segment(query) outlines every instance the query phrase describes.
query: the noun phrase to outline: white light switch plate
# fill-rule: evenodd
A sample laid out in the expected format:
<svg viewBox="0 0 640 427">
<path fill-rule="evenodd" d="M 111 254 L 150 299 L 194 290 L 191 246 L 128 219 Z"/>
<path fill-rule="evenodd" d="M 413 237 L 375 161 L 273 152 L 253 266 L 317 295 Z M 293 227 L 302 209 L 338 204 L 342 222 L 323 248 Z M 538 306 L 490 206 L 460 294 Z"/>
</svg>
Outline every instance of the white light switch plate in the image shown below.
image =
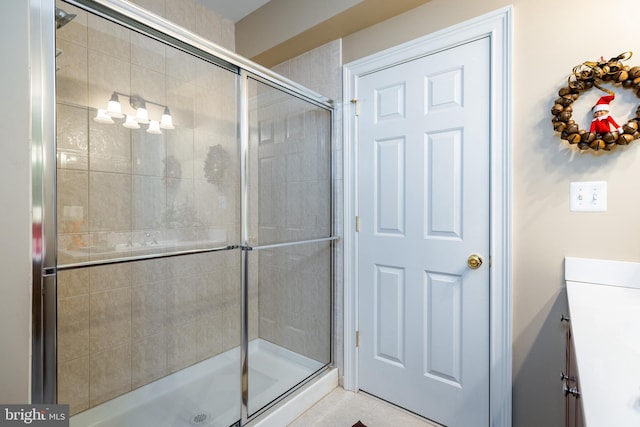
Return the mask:
<svg viewBox="0 0 640 427">
<path fill-rule="evenodd" d="M 577 212 L 603 212 L 607 210 L 607 185 L 606 181 L 598 181 L 596 182 L 574 182 L 570 183 L 570 211 Z"/>
</svg>

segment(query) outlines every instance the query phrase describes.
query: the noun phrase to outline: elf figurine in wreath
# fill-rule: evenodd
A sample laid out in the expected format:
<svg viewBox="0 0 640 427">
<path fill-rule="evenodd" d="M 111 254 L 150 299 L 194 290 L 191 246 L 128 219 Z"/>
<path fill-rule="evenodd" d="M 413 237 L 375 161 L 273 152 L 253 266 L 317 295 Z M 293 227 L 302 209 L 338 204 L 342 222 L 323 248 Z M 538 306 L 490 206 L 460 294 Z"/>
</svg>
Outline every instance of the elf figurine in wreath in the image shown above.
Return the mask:
<svg viewBox="0 0 640 427">
<path fill-rule="evenodd" d="M 615 96 L 616 95 L 612 94 L 607 96 L 602 96 L 592 108 L 594 118 L 590 127 L 590 132 L 603 135 L 612 131 L 611 126 L 621 134 L 623 133 L 623 128 L 617 124 L 613 118 L 609 114 L 609 103 L 614 100 Z"/>
</svg>

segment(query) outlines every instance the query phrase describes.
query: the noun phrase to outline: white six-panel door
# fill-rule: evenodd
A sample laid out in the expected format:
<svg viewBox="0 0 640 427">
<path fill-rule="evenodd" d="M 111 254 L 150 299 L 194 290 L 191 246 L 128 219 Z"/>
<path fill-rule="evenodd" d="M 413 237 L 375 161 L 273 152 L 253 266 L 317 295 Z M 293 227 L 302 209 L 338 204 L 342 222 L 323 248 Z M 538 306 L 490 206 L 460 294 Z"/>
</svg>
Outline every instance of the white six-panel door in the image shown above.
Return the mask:
<svg viewBox="0 0 640 427">
<path fill-rule="evenodd" d="M 489 144 L 490 97 L 489 38 L 479 40 L 362 76 L 357 81 L 359 111 L 357 139 L 357 211 L 360 221 L 358 236 L 358 387 L 363 390 L 447 426 L 487 426 L 489 422 Z M 467 260 L 474 253 L 485 261 L 478 269 L 471 269 Z"/>
</svg>

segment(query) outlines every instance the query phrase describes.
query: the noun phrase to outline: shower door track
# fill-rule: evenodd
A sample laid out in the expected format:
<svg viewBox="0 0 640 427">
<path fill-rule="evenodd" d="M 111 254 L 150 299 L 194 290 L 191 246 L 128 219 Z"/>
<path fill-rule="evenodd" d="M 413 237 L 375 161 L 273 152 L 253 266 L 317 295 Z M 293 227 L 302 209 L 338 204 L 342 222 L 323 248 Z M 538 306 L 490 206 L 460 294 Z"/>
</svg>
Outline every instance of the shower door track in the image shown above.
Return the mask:
<svg viewBox="0 0 640 427">
<path fill-rule="evenodd" d="M 179 49 L 197 55 L 206 60 L 238 74 L 244 71 L 251 73 L 260 80 L 274 84 L 289 93 L 301 97 L 314 104 L 333 111 L 334 101 L 276 73 L 270 69 L 253 62 L 165 19 L 149 12 L 133 3 L 125 3 L 121 0 L 62 0 L 65 2 L 136 31 Z"/>
</svg>

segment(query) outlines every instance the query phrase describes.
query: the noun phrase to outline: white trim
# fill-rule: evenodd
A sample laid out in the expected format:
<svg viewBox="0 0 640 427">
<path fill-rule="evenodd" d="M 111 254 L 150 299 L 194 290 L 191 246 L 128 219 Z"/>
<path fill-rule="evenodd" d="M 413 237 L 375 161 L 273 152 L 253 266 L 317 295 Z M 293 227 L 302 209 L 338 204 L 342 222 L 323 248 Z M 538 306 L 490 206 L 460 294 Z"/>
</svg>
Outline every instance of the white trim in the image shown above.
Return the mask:
<svg viewBox="0 0 640 427">
<path fill-rule="evenodd" d="M 344 65 L 343 74 L 343 97 L 345 104 L 358 97 L 357 88 L 358 78 L 372 72 L 487 36 L 491 38 L 491 168 L 490 233 L 492 266 L 490 272 L 490 419 L 490 427 L 510 427 L 512 422 L 512 235 L 511 227 L 512 179 L 511 155 L 512 142 L 511 83 L 513 6 L 508 6 L 454 26 Z M 344 298 L 344 389 L 358 390 L 357 365 L 357 350 L 355 346 L 355 332 L 357 328 L 357 240 L 355 234 L 355 217 L 357 213 L 356 179 L 357 175 L 356 148 L 357 122 L 355 118 L 354 103 L 343 108 L 344 150 L 344 252 L 345 256 L 344 275 L 345 279 Z"/>
</svg>

